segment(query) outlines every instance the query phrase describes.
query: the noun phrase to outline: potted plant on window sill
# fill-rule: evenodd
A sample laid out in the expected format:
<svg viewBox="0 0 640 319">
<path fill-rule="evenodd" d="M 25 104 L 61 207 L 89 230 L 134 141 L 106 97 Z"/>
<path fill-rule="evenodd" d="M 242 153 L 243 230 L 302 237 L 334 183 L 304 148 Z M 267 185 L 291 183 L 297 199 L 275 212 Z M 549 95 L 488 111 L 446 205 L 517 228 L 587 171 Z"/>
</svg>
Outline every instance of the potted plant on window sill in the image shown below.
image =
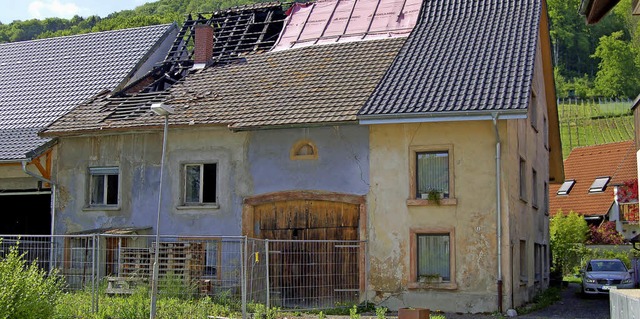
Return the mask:
<svg viewBox="0 0 640 319">
<path fill-rule="evenodd" d="M 443 279 L 442 278 L 439 274 L 427 274 L 425 275 L 420 275 L 419 278 L 419 282 L 422 283 L 442 283 Z"/>
<path fill-rule="evenodd" d="M 439 190 L 435 189 L 429 189 L 427 193 L 426 194 L 426 199 L 436 204 L 436 205 L 440 205 L 440 202 L 443 197 L 443 192 Z M 424 194 L 421 195 L 423 195 L 422 197 L 424 200 Z"/>
<path fill-rule="evenodd" d="M 398 311 L 398 319 L 429 319 L 430 315 L 430 310 L 426 308 L 421 308 L 407 307 L 405 308 L 400 308 Z"/>
</svg>

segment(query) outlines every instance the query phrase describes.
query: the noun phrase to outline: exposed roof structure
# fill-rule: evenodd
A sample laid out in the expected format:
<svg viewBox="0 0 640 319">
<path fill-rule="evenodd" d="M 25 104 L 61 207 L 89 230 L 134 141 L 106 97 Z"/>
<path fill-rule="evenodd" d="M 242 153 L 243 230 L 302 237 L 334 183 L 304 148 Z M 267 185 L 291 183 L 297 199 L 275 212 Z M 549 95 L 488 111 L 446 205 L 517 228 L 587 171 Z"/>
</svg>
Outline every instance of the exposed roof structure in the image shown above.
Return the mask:
<svg viewBox="0 0 640 319">
<path fill-rule="evenodd" d="M 167 91 L 168 96 L 164 103 L 174 106 L 177 112 L 169 117 L 170 125 L 226 125 L 233 129 L 255 129 L 267 126 L 300 125 L 338 123 L 356 120 L 356 113 L 369 96 L 404 42 L 404 38 L 383 39 L 307 47 L 247 56 L 243 62 L 204 69 L 190 75 Z M 49 135 L 60 135 L 107 129 L 124 129 L 149 126 L 162 126 L 163 119 L 148 112 L 140 117 L 124 120 L 113 120 L 108 118 L 120 101 L 103 95 L 90 102 L 81 105 L 51 125 L 45 133 Z"/>
<path fill-rule="evenodd" d="M 554 214 L 561 210 L 565 213 L 572 211 L 582 215 L 593 216 L 601 216 L 607 214 L 614 200 L 614 193 L 613 186 L 622 184 L 626 181 L 637 178 L 637 166 L 635 154 L 635 145 L 633 141 L 621 142 L 577 148 L 572 151 L 564 163 L 566 180 L 574 180 L 575 182 L 572 187 L 566 195 L 557 195 L 561 185 L 551 185 L 549 191 L 550 213 Z M 610 177 L 606 186 L 602 192 L 589 192 L 596 179 Z"/>
<path fill-rule="evenodd" d="M 110 105 L 116 105 L 108 119 L 127 119 L 139 116 L 147 111 L 152 103 L 164 101 L 165 96 L 164 91 L 187 76 L 197 61 L 194 61 L 195 27 L 204 25 L 213 26 L 213 40 L 212 57 L 207 63 L 211 65 L 221 65 L 234 62 L 246 55 L 261 52 L 268 51 L 275 43 L 281 30 L 285 16 L 281 3 L 273 2 L 236 7 L 207 14 L 187 15 L 185 21 L 164 61 L 145 77 L 113 95 Z"/>
<path fill-rule="evenodd" d="M 26 159 L 28 153 L 49 141 L 36 136 L 38 131 L 82 102 L 94 96 L 105 89 L 112 90 L 119 86 L 124 85 L 147 58 L 154 47 L 160 43 L 171 31 L 175 30 L 175 25 L 160 25 L 154 26 L 29 41 L 0 44 L 0 134 L 0 161 L 18 161 Z"/>
<path fill-rule="evenodd" d="M 580 7 L 580 13 L 585 15 L 586 23 L 589 24 L 595 24 L 601 20 L 620 0 L 582 0 Z"/>
<path fill-rule="evenodd" d="M 541 11 L 541 1 L 464 1 L 426 0 L 416 27 L 391 67 L 369 100 L 359 113 L 360 119 L 418 117 L 485 114 L 494 111 L 525 114 L 528 106 L 533 74 Z"/>
</svg>

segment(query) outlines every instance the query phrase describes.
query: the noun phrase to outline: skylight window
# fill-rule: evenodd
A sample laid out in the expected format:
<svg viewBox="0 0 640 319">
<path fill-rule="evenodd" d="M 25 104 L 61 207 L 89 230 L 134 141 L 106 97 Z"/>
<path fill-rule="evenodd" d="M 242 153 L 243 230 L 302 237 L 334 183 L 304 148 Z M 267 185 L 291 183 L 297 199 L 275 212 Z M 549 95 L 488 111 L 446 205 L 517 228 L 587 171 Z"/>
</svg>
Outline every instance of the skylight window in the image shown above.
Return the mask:
<svg viewBox="0 0 640 319">
<path fill-rule="evenodd" d="M 575 183 L 575 180 L 568 180 L 564 182 L 558 190 L 557 193 L 557 195 L 568 195 Z"/>
<path fill-rule="evenodd" d="M 610 177 L 598 177 L 590 187 L 589 189 L 589 193 L 593 193 L 602 192 L 605 190 L 608 183 L 610 179 Z"/>
</svg>

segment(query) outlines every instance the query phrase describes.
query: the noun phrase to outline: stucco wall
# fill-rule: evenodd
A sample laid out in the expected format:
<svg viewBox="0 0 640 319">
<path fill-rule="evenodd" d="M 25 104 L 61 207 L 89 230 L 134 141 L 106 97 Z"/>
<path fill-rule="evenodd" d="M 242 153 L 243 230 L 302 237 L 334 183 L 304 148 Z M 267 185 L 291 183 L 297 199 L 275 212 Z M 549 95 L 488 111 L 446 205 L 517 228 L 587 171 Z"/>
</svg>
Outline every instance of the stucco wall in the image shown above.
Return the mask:
<svg viewBox="0 0 640 319">
<path fill-rule="evenodd" d="M 256 131 L 251 133 L 250 144 L 248 152 L 248 160 L 253 181 L 253 194 L 260 194 L 291 190 L 316 190 L 361 195 L 367 194 L 369 186 L 368 128 L 356 125 L 346 126 Z M 300 140 L 312 141 L 317 147 L 318 158 L 311 160 L 290 160 L 290 149 Z"/>
<path fill-rule="evenodd" d="M 134 226 L 138 227 L 155 226 L 156 218 L 162 142 L 162 132 L 63 138 L 58 145 L 59 155 L 55 162 L 59 186 L 58 191 L 56 233 L 64 233 L 104 227 Z M 212 129 L 193 129 L 188 130 L 169 129 L 160 229 L 163 234 L 213 235 L 240 235 L 241 198 L 250 192 L 248 171 L 244 158 L 247 133 L 230 133 L 226 128 Z M 183 182 L 182 165 L 188 163 L 218 163 L 218 208 L 181 207 Z M 120 204 L 118 209 L 112 210 L 88 208 L 88 167 L 118 166 L 120 170 Z"/>
<path fill-rule="evenodd" d="M 502 134 L 503 146 L 506 150 L 503 160 L 503 168 L 506 173 L 504 177 L 506 197 L 505 202 L 508 213 L 508 229 L 503 240 L 505 252 L 510 252 L 513 258 L 505 272 L 505 281 L 513 284 L 505 287 L 506 304 L 512 307 L 518 306 L 532 299 L 539 290 L 548 287 L 549 268 L 549 230 L 548 204 L 545 199 L 544 183 L 549 181 L 549 148 L 544 139 L 548 119 L 540 46 L 538 41 L 532 89 L 534 96 L 526 119 L 508 121 L 506 136 Z M 525 187 L 525 196 L 521 199 L 520 192 L 520 159 L 525 160 L 525 179 L 522 183 Z M 524 268 L 525 276 L 521 276 L 520 247 L 521 240 L 525 242 L 525 256 L 527 264 Z M 546 269 L 542 269 L 540 280 L 536 282 L 535 273 L 535 262 L 541 262 Z M 539 261 L 535 259 L 535 251 L 536 244 L 541 245 L 542 251 Z M 537 200 L 533 199 L 533 187 L 537 188 Z M 533 175 L 533 168 L 537 173 L 537 179 L 534 186 Z M 536 108 L 535 117 L 531 110 L 532 106 Z M 531 118 L 536 118 L 532 126 Z"/>
<path fill-rule="evenodd" d="M 488 121 L 457 122 L 387 125 L 370 126 L 371 190 L 368 197 L 370 270 L 368 297 L 393 309 L 406 306 L 425 307 L 447 311 L 479 312 L 492 310 L 488 305 L 495 304 L 496 263 L 495 258 L 496 245 L 495 184 L 495 137 L 492 123 Z M 410 146 L 452 145 L 455 195 L 456 205 L 410 206 L 407 201 L 410 196 Z M 410 284 L 410 232 L 411 228 L 422 229 L 451 229 L 456 232 L 452 239 L 455 272 L 452 284 L 436 288 L 416 289 L 406 289 Z"/>
</svg>

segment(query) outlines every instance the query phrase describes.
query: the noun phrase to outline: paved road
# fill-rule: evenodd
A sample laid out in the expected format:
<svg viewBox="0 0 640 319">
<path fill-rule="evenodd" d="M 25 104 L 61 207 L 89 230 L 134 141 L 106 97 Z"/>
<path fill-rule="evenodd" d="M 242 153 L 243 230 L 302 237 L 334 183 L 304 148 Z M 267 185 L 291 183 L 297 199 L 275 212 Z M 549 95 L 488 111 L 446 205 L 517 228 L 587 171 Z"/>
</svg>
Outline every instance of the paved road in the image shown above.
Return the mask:
<svg viewBox="0 0 640 319">
<path fill-rule="evenodd" d="M 562 299 L 554 304 L 544 309 L 525 315 L 518 318 L 536 319 L 559 318 L 590 319 L 606 319 L 610 318 L 609 307 L 609 299 L 608 295 L 604 296 L 585 297 L 581 297 L 579 293 L 581 286 L 572 283 L 562 291 Z"/>
</svg>

